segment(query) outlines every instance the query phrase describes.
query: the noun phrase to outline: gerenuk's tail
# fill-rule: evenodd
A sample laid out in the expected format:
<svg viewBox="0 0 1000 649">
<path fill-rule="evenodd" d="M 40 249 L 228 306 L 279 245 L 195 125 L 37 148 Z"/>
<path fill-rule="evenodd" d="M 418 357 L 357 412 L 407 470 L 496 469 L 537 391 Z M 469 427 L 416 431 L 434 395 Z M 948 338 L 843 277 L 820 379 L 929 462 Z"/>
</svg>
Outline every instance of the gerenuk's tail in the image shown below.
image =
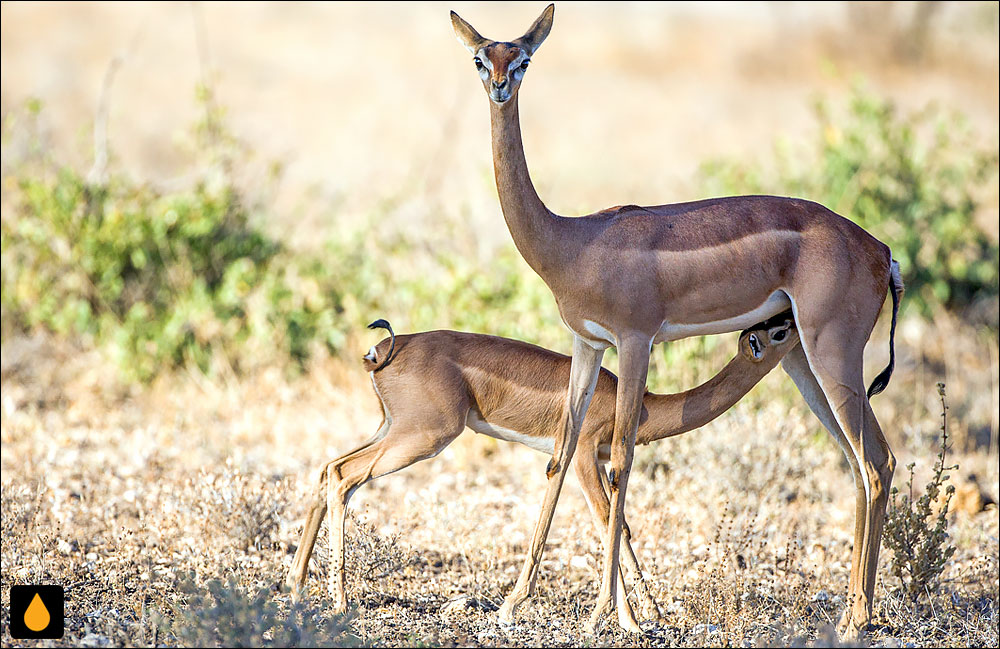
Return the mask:
<svg viewBox="0 0 1000 649">
<path fill-rule="evenodd" d="M 867 391 L 868 399 L 881 392 L 886 388 L 894 368 L 894 337 L 900 300 L 904 292 L 904 286 L 900 274 L 898 261 L 891 260 L 890 271 L 890 293 L 892 300 L 892 316 L 890 329 L 889 352 L 889 361 L 887 366 L 873 381 Z"/>
<path fill-rule="evenodd" d="M 393 354 L 395 345 L 395 336 L 390 324 L 384 319 L 379 319 L 367 325 L 369 329 L 375 329 L 379 328 L 386 329 L 389 333 L 391 341 L 389 350 L 384 359 L 371 371 L 376 372 L 387 366 L 393 358 Z M 371 362 L 378 362 L 376 349 L 373 346 L 368 355 L 364 356 L 364 360 Z"/>
</svg>

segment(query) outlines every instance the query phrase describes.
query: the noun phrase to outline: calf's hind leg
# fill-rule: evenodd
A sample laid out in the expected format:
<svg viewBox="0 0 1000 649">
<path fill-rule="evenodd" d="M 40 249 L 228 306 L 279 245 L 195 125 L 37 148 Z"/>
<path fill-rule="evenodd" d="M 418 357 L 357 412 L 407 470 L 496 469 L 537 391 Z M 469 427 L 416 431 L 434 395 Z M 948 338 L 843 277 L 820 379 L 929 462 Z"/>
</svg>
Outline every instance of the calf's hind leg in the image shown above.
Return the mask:
<svg viewBox="0 0 1000 649">
<path fill-rule="evenodd" d="M 440 427 L 405 421 L 394 421 L 385 437 L 374 444 L 328 466 L 327 477 L 327 497 L 328 523 L 330 538 L 330 570 L 328 586 L 329 593 L 334 600 L 334 610 L 340 612 L 346 609 L 345 580 L 344 526 L 348 501 L 356 489 L 374 479 L 397 471 L 424 459 L 435 456 L 456 438 L 464 428 L 464 420 Z"/>
<path fill-rule="evenodd" d="M 330 569 L 328 590 L 334 601 L 334 610 L 340 612 L 346 609 L 344 539 L 344 528 L 348 501 L 357 488 L 374 479 L 405 468 L 421 460 L 435 456 L 456 438 L 464 429 L 464 421 L 453 416 L 449 422 L 434 417 L 432 425 L 415 424 L 408 421 L 396 421 L 385 428 L 385 433 L 369 443 L 326 464 L 321 473 L 316 500 L 311 504 L 301 541 L 287 580 L 293 587 L 293 593 L 304 585 L 309 559 L 312 553 L 324 513 L 328 515 L 330 550 Z"/>
<path fill-rule="evenodd" d="M 293 600 L 297 599 L 305 584 L 309 560 L 313 551 L 320 527 L 327 510 L 327 487 L 329 470 L 333 466 L 370 447 L 384 437 L 389 428 L 388 422 L 384 420 L 375 436 L 367 443 L 349 452 L 326 464 L 321 471 L 318 488 L 308 510 L 302 535 L 293 562 L 286 579 L 286 583 L 291 589 Z"/>
</svg>

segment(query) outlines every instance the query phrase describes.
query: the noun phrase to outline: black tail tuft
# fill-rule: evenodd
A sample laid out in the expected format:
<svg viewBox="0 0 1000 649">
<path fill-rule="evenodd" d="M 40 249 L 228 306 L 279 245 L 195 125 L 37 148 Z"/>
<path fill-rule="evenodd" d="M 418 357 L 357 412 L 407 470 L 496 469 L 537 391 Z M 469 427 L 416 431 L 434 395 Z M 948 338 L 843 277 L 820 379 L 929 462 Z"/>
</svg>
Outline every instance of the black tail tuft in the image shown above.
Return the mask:
<svg viewBox="0 0 1000 649">
<path fill-rule="evenodd" d="M 387 366 L 392 361 L 395 344 L 395 338 L 394 333 L 388 321 L 384 319 L 379 319 L 367 325 L 369 329 L 377 329 L 379 328 L 386 329 L 389 333 L 391 341 L 390 349 L 386 357 L 372 372 L 376 372 Z"/>
<path fill-rule="evenodd" d="M 892 300 L 892 316 L 890 328 L 889 355 L 889 362 L 887 366 L 873 381 L 867 391 L 868 398 L 880 393 L 886 388 L 894 368 L 894 334 L 897 322 L 897 317 L 899 306 L 899 302 L 904 290 L 903 284 L 899 274 L 898 262 L 892 259 L 890 277 L 890 293 Z"/>
</svg>

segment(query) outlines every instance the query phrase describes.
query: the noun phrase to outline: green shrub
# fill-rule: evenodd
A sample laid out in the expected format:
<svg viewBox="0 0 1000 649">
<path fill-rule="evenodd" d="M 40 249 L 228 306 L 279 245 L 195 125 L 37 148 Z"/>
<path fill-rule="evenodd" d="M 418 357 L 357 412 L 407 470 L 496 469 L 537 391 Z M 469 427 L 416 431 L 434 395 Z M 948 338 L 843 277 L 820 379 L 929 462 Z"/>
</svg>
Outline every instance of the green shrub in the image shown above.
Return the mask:
<svg viewBox="0 0 1000 649">
<path fill-rule="evenodd" d="M 59 334 L 91 336 L 98 344 L 110 342 L 128 376 L 146 381 L 164 369 L 190 364 L 206 371 L 215 360 L 224 360 L 238 370 L 242 364 L 284 357 L 300 362 L 309 356 L 310 346 L 318 342 L 336 351 L 345 327 L 336 323 L 341 294 L 315 264 L 302 264 L 254 224 L 254 218 L 242 197 L 227 183 L 198 183 L 188 190 L 166 193 L 114 177 L 105 189 L 94 190 L 73 170 L 63 167 L 51 172 L 25 173 L 17 177 L 13 196 L 15 216 L 2 222 L 2 301 L 5 315 L 23 330 L 43 326 Z"/>
<path fill-rule="evenodd" d="M 942 408 L 941 449 L 936 459 L 932 478 L 919 498 L 914 502 L 913 485 L 914 463 L 908 464 L 907 494 L 900 497 L 898 488 L 893 487 L 885 524 L 885 545 L 892 551 L 891 572 L 900 582 L 907 596 L 914 602 L 933 589 L 947 562 L 955 552 L 955 547 L 949 543 L 947 509 L 955 489 L 953 485 L 943 484 L 950 478 L 944 471 L 956 469 L 958 465 L 947 468 L 944 463 L 948 445 L 945 392 L 945 385 L 939 382 L 938 387 Z M 938 507 L 937 513 L 932 510 L 934 506 Z"/>
<path fill-rule="evenodd" d="M 998 292 L 998 242 L 976 223 L 977 213 L 984 209 L 990 193 L 995 201 L 998 155 L 996 148 L 987 148 L 961 116 L 930 107 L 912 115 L 901 115 L 890 102 L 856 91 L 850 99 L 846 115 L 839 117 L 827 103 L 819 102 L 816 111 L 819 127 L 816 140 L 806 152 L 793 150 L 786 142 L 775 145 L 773 165 L 769 167 L 734 161 L 715 161 L 702 166 L 702 180 L 707 194 L 760 193 L 793 195 L 816 201 L 849 218 L 888 244 L 899 263 L 907 289 L 907 303 L 917 305 L 925 316 L 939 306 L 958 310 L 982 301 L 995 305 Z M 981 310 L 991 325 L 997 327 L 995 306 Z"/>
<path fill-rule="evenodd" d="M 189 189 L 167 193 L 114 176 L 106 188 L 95 190 L 74 170 L 63 166 L 53 170 L 21 170 L 13 176 L 14 217 L 2 223 L 2 300 L 5 318 L 22 330 L 43 327 L 60 335 L 88 337 L 112 349 L 129 379 L 149 380 L 162 371 L 189 365 L 208 372 L 220 361 L 238 371 L 258 363 L 290 361 L 300 365 L 321 348 L 339 354 L 348 334 L 378 317 L 389 317 L 401 332 L 451 328 L 533 339 L 543 329 L 550 344 L 566 338 L 550 293 L 509 245 L 490 258 L 467 260 L 458 255 L 439 254 L 428 257 L 407 241 L 370 242 L 362 229 L 330 241 L 317 252 L 292 252 L 254 225 L 262 218 L 228 182 L 198 183 Z"/>
<path fill-rule="evenodd" d="M 105 186 L 89 187 L 83 176 L 38 144 L 30 163 L 8 163 L 3 181 L 10 210 L 1 227 L 3 332 L 43 328 L 64 336 L 82 336 L 112 351 L 128 378 L 145 381 L 178 367 L 239 372 L 265 363 L 299 367 L 319 351 L 354 358 L 357 350 L 345 348 L 350 336 L 378 317 L 388 318 L 399 333 L 445 328 L 515 337 L 568 353 L 571 341 L 549 290 L 508 243 L 480 258 L 457 246 L 459 223 L 442 223 L 435 232 L 384 232 L 384 214 L 373 214 L 370 223 L 332 239 L 317 251 L 291 251 L 258 225 L 276 219 L 267 206 L 235 189 L 236 166 L 247 156 L 232 154 L 237 141 L 226 131 L 221 110 L 208 106 L 204 123 L 196 126 L 196 155 L 207 160 L 210 172 L 198 174 L 188 187 L 166 191 L 113 174 Z M 777 169 L 772 173 L 727 161 L 705 166 L 705 184 L 719 192 L 778 191 L 812 197 L 853 218 L 889 243 L 903 268 L 911 297 L 926 309 L 943 304 L 954 307 L 997 296 L 997 245 L 971 223 L 978 204 L 973 185 L 995 179 L 997 156 L 967 145 L 967 130 L 940 128 L 930 148 L 919 145 L 918 132 L 928 124 L 930 112 L 906 119 L 898 117 L 888 104 L 858 95 L 841 129 L 826 108 L 820 110 L 824 135 L 814 155 L 819 163 L 799 164 L 787 149 L 778 148 Z M 682 389 L 702 379 L 732 348 L 722 340 L 701 337 L 656 348 L 648 382 L 655 391 Z M 616 367 L 614 351 L 608 353 L 609 366 Z"/>
</svg>

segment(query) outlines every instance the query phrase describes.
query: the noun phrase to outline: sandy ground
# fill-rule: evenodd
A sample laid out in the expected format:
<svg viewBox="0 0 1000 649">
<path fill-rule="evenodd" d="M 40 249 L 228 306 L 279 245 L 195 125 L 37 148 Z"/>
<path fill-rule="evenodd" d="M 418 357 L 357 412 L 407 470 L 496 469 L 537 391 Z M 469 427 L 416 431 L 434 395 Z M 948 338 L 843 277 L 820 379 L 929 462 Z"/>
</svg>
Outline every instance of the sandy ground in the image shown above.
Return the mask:
<svg viewBox="0 0 1000 649">
<path fill-rule="evenodd" d="M 351 502 L 347 533 L 348 596 L 353 614 L 350 631 L 368 645 L 600 645 L 689 646 L 834 640 L 831 629 L 844 605 L 852 543 L 853 487 L 843 455 L 801 405 L 772 397 L 783 378 L 775 372 L 744 402 L 698 432 L 639 449 L 627 504 L 635 545 L 664 619 L 642 622 L 646 636 L 632 637 L 611 627 L 596 638 L 582 632 L 597 591 L 600 549 L 574 475 L 568 478 L 545 553 L 535 598 L 523 606 L 514 627 L 498 626 L 494 612 L 515 582 L 545 486 L 545 455 L 467 432 L 437 457 L 362 487 Z M 289 385 L 279 373 L 228 386 L 191 381 L 134 395 L 95 373 L 96 357 L 50 341 L 35 341 L 34 363 L 5 366 L 2 392 L 3 598 L 12 583 L 61 583 L 68 589 L 66 645 L 176 644 L 184 605 L 178 582 L 190 571 L 198 582 L 231 579 L 246 593 L 277 587 L 290 566 L 322 458 L 330 458 L 368 437 L 380 421 L 374 394 L 332 385 L 333 367 Z M 867 641 L 883 647 L 900 642 L 969 646 L 996 645 L 998 517 L 995 505 L 982 512 L 958 510 L 950 518 L 951 542 L 958 548 L 932 601 L 915 608 L 903 600 L 883 550 L 872 634 Z M 969 473 L 979 473 L 982 492 L 997 500 L 996 457 L 959 453 L 953 482 L 967 490 Z M 326 534 L 322 531 L 308 579 L 309 604 L 328 617 Z M 925 483 L 933 460 L 931 445 L 897 449 L 902 463 L 918 462 L 917 490 Z M 287 592 L 269 596 L 284 611 L 290 604 Z M 907 475 L 901 467 L 895 484 L 903 486 Z"/>
</svg>

